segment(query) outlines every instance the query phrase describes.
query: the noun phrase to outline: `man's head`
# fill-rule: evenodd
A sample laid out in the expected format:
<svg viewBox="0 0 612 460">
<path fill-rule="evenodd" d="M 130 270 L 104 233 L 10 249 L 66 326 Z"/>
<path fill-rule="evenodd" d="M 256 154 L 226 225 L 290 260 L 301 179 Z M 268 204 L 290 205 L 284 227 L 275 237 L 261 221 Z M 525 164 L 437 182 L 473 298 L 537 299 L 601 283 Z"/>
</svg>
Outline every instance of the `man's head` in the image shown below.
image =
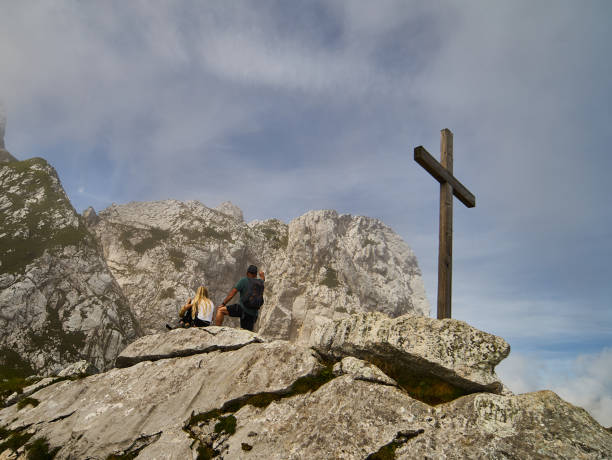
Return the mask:
<svg viewBox="0 0 612 460">
<path fill-rule="evenodd" d="M 254 265 L 249 265 L 249 266 L 247 269 L 247 277 L 256 277 L 257 275 L 257 267 Z"/>
</svg>

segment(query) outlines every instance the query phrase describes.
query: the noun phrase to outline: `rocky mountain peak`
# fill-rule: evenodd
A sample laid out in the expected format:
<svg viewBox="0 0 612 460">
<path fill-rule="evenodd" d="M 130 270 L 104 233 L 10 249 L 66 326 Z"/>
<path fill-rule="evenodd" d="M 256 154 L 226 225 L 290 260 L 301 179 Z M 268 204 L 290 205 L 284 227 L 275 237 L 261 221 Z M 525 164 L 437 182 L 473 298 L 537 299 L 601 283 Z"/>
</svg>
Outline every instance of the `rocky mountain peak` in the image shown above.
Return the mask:
<svg viewBox="0 0 612 460">
<path fill-rule="evenodd" d="M 89 227 L 95 225 L 99 220 L 99 219 L 93 207 L 89 206 L 82 214 L 86 224 Z"/>
<path fill-rule="evenodd" d="M 243 222 L 244 220 L 243 213 L 240 208 L 229 201 L 225 201 L 215 208 L 215 210 L 231 216 L 237 219 L 238 221 Z"/>
<path fill-rule="evenodd" d="M 0 341 L 0 370 L 21 375 L 52 373 L 73 362 L 86 359 L 100 369 L 106 369 L 112 366 L 119 351 L 139 335 L 139 327 L 131 313 L 127 300 L 108 269 L 95 237 L 89 231 L 68 200 L 55 170 L 42 158 L 35 158 L 25 161 L 0 164 L 0 326 L 3 331 Z"/>
<path fill-rule="evenodd" d="M 110 269 L 127 296 L 142 326 L 150 333 L 162 330 L 165 323 L 175 321 L 180 307 L 199 285 L 206 285 L 214 303 L 218 305 L 252 263 L 266 272 L 265 303 L 256 327 L 261 335 L 272 338 L 307 342 L 312 331 L 319 324 L 354 313 L 379 310 L 393 317 L 407 313 L 430 314 L 416 257 L 404 241 L 388 227 L 376 219 L 339 214 L 335 211 L 312 211 L 286 224 L 276 219 L 245 223 L 232 205 L 212 209 L 196 201 L 183 202 L 167 200 L 155 202 L 134 202 L 123 205 L 114 205 L 99 212 L 99 222 L 90 228 L 97 236 Z"/>
<path fill-rule="evenodd" d="M 8 152 L 5 148 L 5 141 L 4 141 L 6 122 L 6 117 L 3 112 L 0 105 L 0 164 L 14 162 L 18 160 Z"/>
<path fill-rule="evenodd" d="M 0 104 L 0 150 L 4 150 L 5 148 L 5 141 L 4 141 L 6 126 L 6 116 L 4 113 L 2 106 Z"/>
</svg>

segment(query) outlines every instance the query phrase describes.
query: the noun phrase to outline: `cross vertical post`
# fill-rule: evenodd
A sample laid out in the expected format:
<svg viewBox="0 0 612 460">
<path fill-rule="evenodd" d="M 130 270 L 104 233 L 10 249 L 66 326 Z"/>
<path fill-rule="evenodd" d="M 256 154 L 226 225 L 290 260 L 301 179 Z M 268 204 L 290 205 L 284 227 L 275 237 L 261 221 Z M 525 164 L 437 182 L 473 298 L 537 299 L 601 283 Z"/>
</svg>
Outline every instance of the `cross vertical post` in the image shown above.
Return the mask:
<svg viewBox="0 0 612 460">
<path fill-rule="evenodd" d="M 444 128 L 441 132 L 440 148 L 441 152 L 441 162 L 439 163 L 421 146 L 414 148 L 414 159 L 436 179 L 440 182 L 440 216 L 439 239 L 438 279 L 437 318 L 442 319 L 451 317 L 452 271 L 453 195 L 469 208 L 475 207 L 475 196 L 453 176 L 453 135 L 451 131 Z"/>
<path fill-rule="evenodd" d="M 453 198 L 452 194 L 453 190 L 451 184 L 443 181 L 440 185 L 440 211 L 439 234 L 438 281 L 437 318 L 451 318 L 452 271 L 452 246 L 453 224 Z M 441 153 L 441 165 L 451 174 L 453 174 L 453 136 L 449 129 L 443 129 L 441 133 L 440 147 Z"/>
</svg>

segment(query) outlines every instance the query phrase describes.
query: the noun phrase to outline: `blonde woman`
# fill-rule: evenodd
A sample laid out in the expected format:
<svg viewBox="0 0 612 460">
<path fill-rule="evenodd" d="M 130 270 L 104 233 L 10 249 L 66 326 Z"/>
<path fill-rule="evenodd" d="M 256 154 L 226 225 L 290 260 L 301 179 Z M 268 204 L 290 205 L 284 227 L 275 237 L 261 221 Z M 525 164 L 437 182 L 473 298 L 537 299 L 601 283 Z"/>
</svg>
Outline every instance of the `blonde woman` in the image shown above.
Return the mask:
<svg viewBox="0 0 612 460">
<path fill-rule="evenodd" d="M 212 321 L 214 308 L 214 304 L 208 297 L 208 291 L 206 287 L 201 286 L 197 290 L 196 295 L 193 299 L 189 299 L 179 312 L 179 316 L 183 319 L 185 314 L 191 309 L 190 315 L 186 315 L 188 321 L 190 318 L 192 324 L 197 327 L 205 327 L 210 325 Z"/>
</svg>

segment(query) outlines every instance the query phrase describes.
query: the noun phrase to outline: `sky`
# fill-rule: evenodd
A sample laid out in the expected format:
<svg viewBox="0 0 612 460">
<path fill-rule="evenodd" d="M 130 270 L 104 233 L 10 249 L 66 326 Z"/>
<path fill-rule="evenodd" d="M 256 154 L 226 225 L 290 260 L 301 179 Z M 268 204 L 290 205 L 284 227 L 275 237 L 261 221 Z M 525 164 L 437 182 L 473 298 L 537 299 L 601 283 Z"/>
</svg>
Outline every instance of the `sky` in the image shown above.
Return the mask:
<svg viewBox="0 0 612 460">
<path fill-rule="evenodd" d="M 440 129 L 449 128 L 454 134 L 454 176 L 476 196 L 475 209 L 454 201 L 453 282 L 453 317 L 507 339 L 513 352 L 496 370 L 506 385 L 516 393 L 550 388 L 572 403 L 585 407 L 604 426 L 612 426 L 612 287 L 609 264 L 612 257 L 612 212 L 608 179 L 612 164 L 612 2 L 551 0 L 527 1 L 294 0 L 166 1 L 0 1 L 0 110 L 7 116 L 5 147 L 18 159 L 42 156 L 56 168 L 70 199 L 79 213 L 90 205 L 99 211 L 114 203 L 170 199 L 197 200 L 212 208 L 227 200 L 242 208 L 246 220 L 276 218 L 287 222 L 315 208 L 378 218 L 394 229 L 412 247 L 419 261 L 433 317 L 436 311 L 439 184 L 413 160 L 413 149 L 420 144 L 439 159 Z"/>
</svg>

